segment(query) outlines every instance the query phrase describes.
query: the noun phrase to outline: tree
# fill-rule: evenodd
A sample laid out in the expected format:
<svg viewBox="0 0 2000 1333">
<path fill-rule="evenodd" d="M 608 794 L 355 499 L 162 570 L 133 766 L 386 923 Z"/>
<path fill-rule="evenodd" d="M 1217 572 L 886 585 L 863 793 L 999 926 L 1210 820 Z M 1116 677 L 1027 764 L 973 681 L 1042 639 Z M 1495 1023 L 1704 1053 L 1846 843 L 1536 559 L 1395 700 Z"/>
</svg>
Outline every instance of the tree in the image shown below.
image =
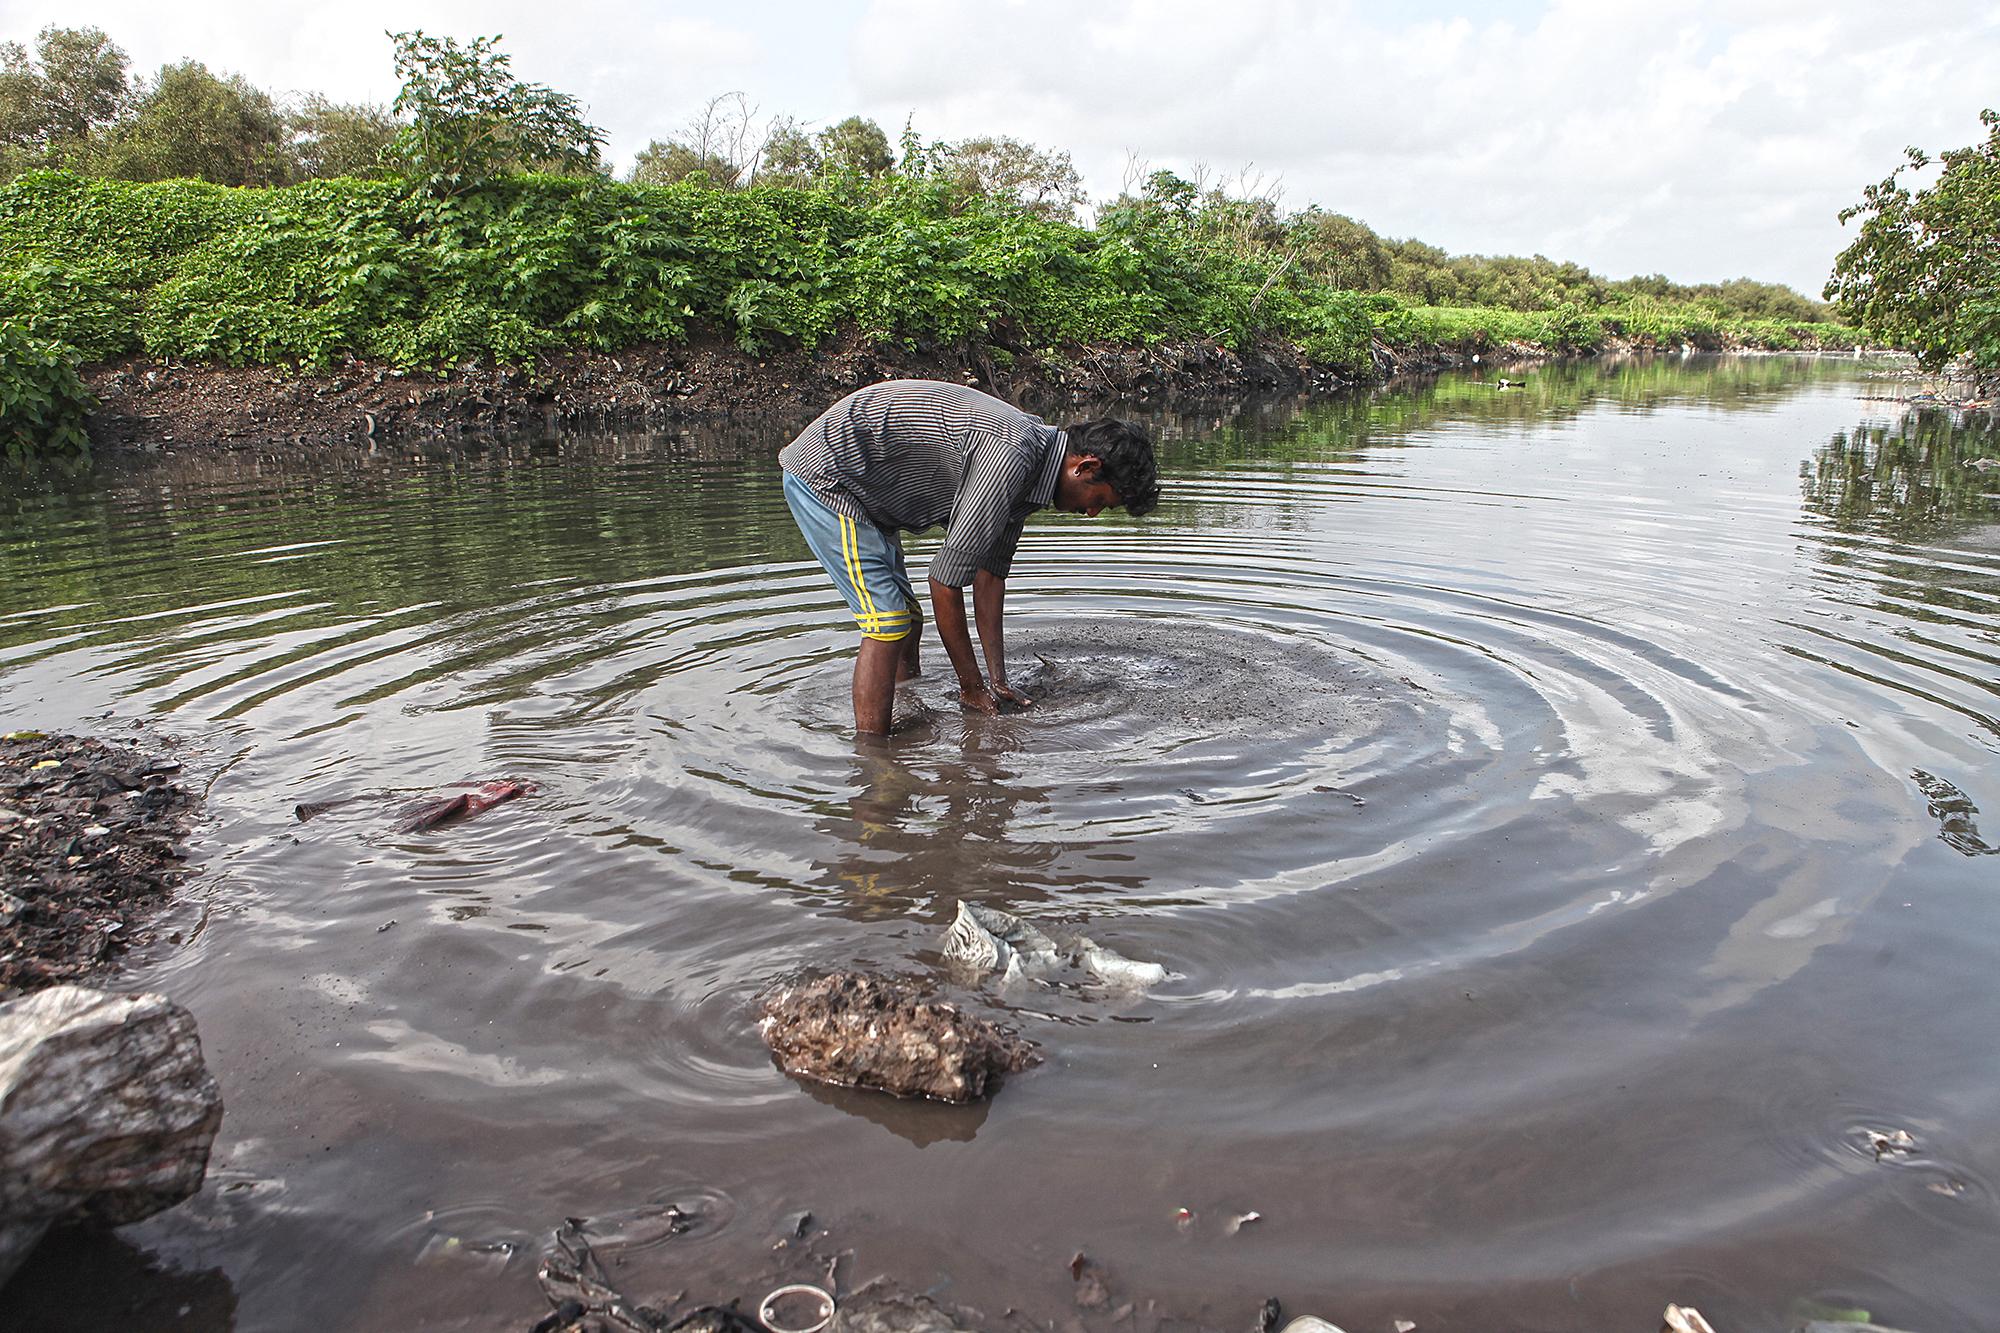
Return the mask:
<svg viewBox="0 0 2000 1333">
<path fill-rule="evenodd" d="M 812 183 L 823 172 L 824 160 L 812 140 L 794 119 L 782 118 L 773 123 L 766 137 L 756 178 L 759 183 L 803 187 Z"/>
<path fill-rule="evenodd" d="M 0 148 L 11 150 L 8 156 L 24 162 L 40 163 L 58 160 L 72 153 L 124 111 L 130 96 L 127 55 L 98 28 L 65 29 L 49 25 L 38 34 L 34 59 L 18 42 L 0 43 Z"/>
<path fill-rule="evenodd" d="M 1391 284 L 1391 255 L 1379 236 L 1370 227 L 1345 215 L 1322 212 L 1315 205 L 1289 220 L 1303 273 L 1339 289 L 1368 292 L 1384 290 Z"/>
<path fill-rule="evenodd" d="M 285 117 L 298 177 L 309 179 L 369 175 L 379 170 L 382 156 L 402 126 L 387 109 L 375 104 L 338 104 L 318 94 L 309 94 Z"/>
<path fill-rule="evenodd" d="M 665 184 L 699 178 L 714 188 L 733 189 L 756 183 L 771 133 L 784 122 L 775 121 L 761 128 L 757 110 L 742 92 L 727 92 L 710 98 L 676 139 L 651 141 L 637 156 L 631 180 L 645 184 Z"/>
<path fill-rule="evenodd" d="M 817 146 L 826 174 L 852 173 L 867 177 L 878 177 L 888 172 L 894 165 L 895 159 L 884 131 L 875 121 L 857 116 L 851 116 L 819 132 Z"/>
<path fill-rule="evenodd" d="M 1435 306 L 1459 304 L 1461 298 L 1460 275 L 1450 266 L 1450 257 L 1441 249 L 1413 239 L 1387 242 L 1391 261 L 1391 290 L 1410 299 L 1414 304 Z"/>
<path fill-rule="evenodd" d="M 2000 371 L 2000 114 L 1990 109 L 1980 113 L 1988 132 L 1984 143 L 1942 153 L 1940 174 L 1930 186 L 1913 190 L 1901 179 L 1904 172 L 1922 172 L 1932 161 L 1920 148 L 1906 148 L 1906 161 L 1880 183 L 1865 188 L 1862 203 L 1841 211 L 1841 222 L 1863 219 L 1855 240 L 1839 256 L 1822 295 L 1839 303 L 1846 317 L 1873 336 L 1914 352 L 1922 366 L 1935 371 L 1964 356 L 1983 374 Z"/>
<path fill-rule="evenodd" d="M 696 180 L 718 189 L 734 188 L 740 172 L 732 163 L 677 140 L 653 140 L 637 154 L 630 180 L 638 184 L 660 185 Z"/>
<path fill-rule="evenodd" d="M 934 159 L 934 167 L 965 192 L 1013 200 L 1042 216 L 1069 218 L 1084 198 L 1081 179 L 1066 151 L 1043 152 L 1032 145 L 1006 136 L 969 138 L 946 146 Z"/>
<path fill-rule="evenodd" d="M 196 178 L 239 187 L 283 184 L 291 177 L 290 133 L 270 96 L 237 76 L 218 76 L 197 60 L 163 66 L 156 78 L 144 86 L 130 117 L 114 126 L 96 157 L 96 165 L 106 176 L 139 181 Z"/>
<path fill-rule="evenodd" d="M 503 174 L 526 171 L 591 174 L 600 173 L 603 132 L 583 119 L 580 100 L 538 84 L 522 82 L 510 71 L 511 58 L 498 50 L 499 36 L 476 38 L 463 48 L 451 38 L 430 38 L 420 31 L 390 34 L 396 50 L 395 69 L 404 82 L 392 110 L 410 119 L 388 148 L 384 161 L 430 193 L 448 198 L 476 188 Z"/>
<path fill-rule="evenodd" d="M 1186 179 L 1168 169 L 1157 169 L 1146 175 L 1140 199 L 1143 205 L 1185 222 L 1192 222 L 1201 200 L 1201 188 L 1196 182 Z"/>
</svg>

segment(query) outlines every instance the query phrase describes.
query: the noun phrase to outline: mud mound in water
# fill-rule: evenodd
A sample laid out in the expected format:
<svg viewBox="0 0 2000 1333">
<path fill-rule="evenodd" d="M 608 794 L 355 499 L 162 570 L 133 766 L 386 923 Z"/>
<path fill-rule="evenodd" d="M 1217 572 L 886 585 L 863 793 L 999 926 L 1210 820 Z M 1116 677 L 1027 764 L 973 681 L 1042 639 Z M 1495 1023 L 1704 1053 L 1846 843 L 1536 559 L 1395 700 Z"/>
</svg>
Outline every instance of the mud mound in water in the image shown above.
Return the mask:
<svg viewBox="0 0 2000 1333">
<path fill-rule="evenodd" d="M 1245 735 L 1351 734 L 1380 727 L 1390 709 L 1409 709 L 1410 683 L 1392 679 L 1361 655 L 1307 636 L 1209 624 L 1114 619 L 1094 622 L 1073 632 L 1042 631 L 1018 636 L 1009 646 L 1017 687 L 1035 701 L 1025 716 L 1059 724 L 1101 719 L 1166 724 L 1189 733 L 1212 736 Z"/>
</svg>

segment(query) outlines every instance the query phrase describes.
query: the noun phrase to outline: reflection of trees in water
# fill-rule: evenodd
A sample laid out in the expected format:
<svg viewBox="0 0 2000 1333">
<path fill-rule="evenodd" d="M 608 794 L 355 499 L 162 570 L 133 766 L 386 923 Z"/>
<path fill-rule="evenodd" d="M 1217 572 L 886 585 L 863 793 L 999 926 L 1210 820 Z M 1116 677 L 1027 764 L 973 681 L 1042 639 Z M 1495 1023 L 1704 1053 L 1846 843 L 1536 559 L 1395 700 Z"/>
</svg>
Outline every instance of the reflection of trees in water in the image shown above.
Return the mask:
<svg viewBox="0 0 2000 1333">
<path fill-rule="evenodd" d="M 2000 512 L 1992 496 L 2000 491 L 2000 472 L 1986 473 L 1970 464 L 1977 459 L 2000 457 L 2000 430 L 1986 416 L 1958 420 L 1948 411 L 1911 412 L 1892 424 L 1863 424 L 1851 432 L 1838 433 L 1800 466 L 1805 505 L 1839 530 L 1866 532 L 1905 540 L 1926 537 L 1955 524 Z"/>
<path fill-rule="evenodd" d="M 1994 729 L 1986 699 L 1993 676 L 1993 605 L 2000 596 L 2000 497 L 2000 473 L 1970 466 L 1976 460 L 2000 457 L 2000 429 L 1987 417 L 1956 419 L 1947 411 L 1913 412 L 1889 424 L 1865 424 L 1836 435 L 1801 464 L 1802 503 L 1825 524 L 1817 555 L 1822 566 L 1848 572 L 1836 597 L 1888 617 L 1896 642 L 1871 641 L 1871 652 L 1978 689 L 1978 702 L 1963 710 L 1988 732 Z"/>
<path fill-rule="evenodd" d="M 109 604 L 158 598 L 152 609 L 311 590 L 316 604 L 288 622 L 302 632 L 413 604 L 435 606 L 437 616 L 507 604 L 535 583 L 605 583 L 811 558 L 782 501 L 774 453 L 801 422 L 773 415 L 667 432 L 545 438 L 527 435 L 387 451 L 337 447 L 299 453 L 204 452 L 122 461 L 74 478 L 44 478 L 37 489 L 0 488 L 0 586 L 9 590 L 5 610 L 58 606 L 79 608 L 0 627 L 0 647 L 41 639 L 68 624 L 95 623 Z M 1603 401 L 1642 411 L 1657 403 L 1697 399 L 1727 408 L 1757 403 L 1821 371 L 1798 359 L 1646 356 L 1553 364 L 1503 372 L 1527 387 L 1496 390 L 1490 369 L 1312 400 L 1241 400 L 1205 412 L 1140 413 L 1158 432 L 1168 473 L 1254 460 L 1261 464 L 1338 459 L 1451 421 L 1525 427 L 1569 419 Z M 303 563 L 243 553 L 291 542 L 330 543 Z M 183 617 L 152 623 L 163 634 L 182 627 Z"/>
<path fill-rule="evenodd" d="M 1365 448 L 1397 445 L 1410 436 L 1450 423 L 1474 423 L 1492 430 L 1530 429 L 1568 421 L 1607 403 L 1629 412 L 1646 412 L 1663 405 L 1693 401 L 1726 411 L 1752 408 L 1834 369 L 1837 363 L 1791 357 L 1678 356 L 1639 354 L 1519 367 L 1466 370 L 1328 398 L 1251 400 L 1201 411 L 1168 411 L 1147 418 L 1157 425 L 1168 470 L 1220 468 L 1237 461 L 1272 463 L 1325 461 L 1354 455 Z M 1521 387 L 1496 388 L 1499 377 Z"/>
<path fill-rule="evenodd" d="M 269 456 L 221 453 L 133 462 L 91 476 L 55 481 L 41 492 L 0 494 L 0 586 L 8 589 L 5 611 L 55 606 L 80 608 L 0 629 L 0 645 L 37 640 L 68 623 L 93 623 L 121 600 L 161 599 L 148 610 L 311 590 L 317 605 L 291 622 L 300 630 L 336 626 L 386 608 L 434 604 L 437 616 L 506 604 L 542 582 L 606 583 L 810 557 L 783 503 L 775 457 L 783 424 L 685 433 L 471 443 L 379 454 L 347 448 Z M 298 542 L 328 543 L 304 562 L 243 553 Z M 177 616 L 154 624 L 167 633 L 184 623 Z"/>
</svg>

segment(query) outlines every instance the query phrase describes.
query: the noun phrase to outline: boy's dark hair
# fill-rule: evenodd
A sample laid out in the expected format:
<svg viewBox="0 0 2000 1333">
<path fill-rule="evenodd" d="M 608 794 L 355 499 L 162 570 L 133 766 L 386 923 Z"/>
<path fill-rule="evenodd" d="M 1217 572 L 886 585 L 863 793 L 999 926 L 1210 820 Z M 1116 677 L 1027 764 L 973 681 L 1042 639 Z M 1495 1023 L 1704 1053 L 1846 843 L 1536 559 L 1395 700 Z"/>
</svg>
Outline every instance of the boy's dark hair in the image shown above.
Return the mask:
<svg viewBox="0 0 2000 1333">
<path fill-rule="evenodd" d="M 1102 466 L 1101 477 L 1115 489 L 1128 513 L 1138 518 L 1152 511 L 1160 497 L 1157 468 L 1151 442 L 1142 428 L 1128 420 L 1104 417 L 1065 426 L 1068 453 L 1099 458 Z"/>
</svg>

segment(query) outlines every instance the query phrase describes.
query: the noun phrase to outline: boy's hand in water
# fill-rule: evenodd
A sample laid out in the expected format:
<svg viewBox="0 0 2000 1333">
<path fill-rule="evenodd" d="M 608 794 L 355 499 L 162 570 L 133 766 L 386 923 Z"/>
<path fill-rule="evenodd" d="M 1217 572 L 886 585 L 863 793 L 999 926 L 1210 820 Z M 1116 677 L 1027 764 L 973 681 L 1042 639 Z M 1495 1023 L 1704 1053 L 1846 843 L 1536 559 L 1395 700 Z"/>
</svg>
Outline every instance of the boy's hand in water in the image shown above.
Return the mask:
<svg viewBox="0 0 2000 1333">
<path fill-rule="evenodd" d="M 996 699 L 1010 702 L 1020 708 L 1032 707 L 1033 701 L 1004 682 L 997 682 L 992 687 L 992 693 Z"/>
<path fill-rule="evenodd" d="M 1003 702 L 1018 708 L 1032 707 L 1032 701 L 1004 683 L 989 686 L 982 682 L 978 687 L 961 689 L 961 703 L 966 708 L 991 716 L 1001 714 Z"/>
</svg>

